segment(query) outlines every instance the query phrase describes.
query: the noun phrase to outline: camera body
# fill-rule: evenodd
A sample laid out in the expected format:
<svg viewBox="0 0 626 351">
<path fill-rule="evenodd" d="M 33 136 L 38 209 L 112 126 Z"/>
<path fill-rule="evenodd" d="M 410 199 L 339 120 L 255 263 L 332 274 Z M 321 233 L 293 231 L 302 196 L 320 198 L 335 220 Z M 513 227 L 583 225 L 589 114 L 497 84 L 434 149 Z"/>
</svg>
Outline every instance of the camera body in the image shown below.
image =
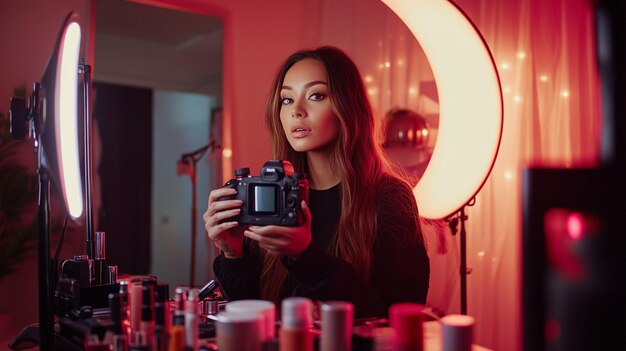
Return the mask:
<svg viewBox="0 0 626 351">
<path fill-rule="evenodd" d="M 293 166 L 289 161 L 281 160 L 268 160 L 261 169 L 261 175 L 257 177 L 251 176 L 249 168 L 240 168 L 235 170 L 235 178 L 228 181 L 224 186 L 238 190 L 236 195 L 219 198 L 220 200 L 239 199 L 244 202 L 238 215 L 230 218 L 242 224 L 261 225 L 298 226 L 304 223 L 304 216 L 300 208 L 300 204 L 302 200 L 308 201 L 309 184 L 304 173 L 294 172 Z"/>
</svg>

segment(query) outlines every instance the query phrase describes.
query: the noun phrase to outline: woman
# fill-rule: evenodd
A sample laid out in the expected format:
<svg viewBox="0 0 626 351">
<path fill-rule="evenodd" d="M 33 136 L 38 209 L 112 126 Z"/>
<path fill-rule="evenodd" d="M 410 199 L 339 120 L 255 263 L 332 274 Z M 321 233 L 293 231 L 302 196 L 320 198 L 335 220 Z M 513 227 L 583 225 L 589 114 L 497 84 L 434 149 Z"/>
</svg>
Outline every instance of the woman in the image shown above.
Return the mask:
<svg viewBox="0 0 626 351">
<path fill-rule="evenodd" d="M 353 61 L 336 47 L 322 47 L 314 50 L 296 52 L 285 61 L 277 73 L 267 107 L 266 117 L 273 144 L 273 158 L 292 161 L 296 171 L 306 173 L 310 186 L 309 202 L 300 203 L 306 220 L 300 227 L 254 226 L 247 228 L 227 219 L 238 214 L 243 201 L 217 199 L 235 194 L 236 190 L 227 187 L 210 192 L 207 211 L 204 216 L 209 237 L 223 252 L 214 260 L 213 268 L 224 295 L 230 300 L 260 298 L 277 302 L 286 296 L 301 296 L 321 301 L 330 300 L 351 301 L 355 307 L 355 317 L 386 317 L 390 304 L 409 301 L 425 303 L 429 281 L 429 263 L 419 223 L 416 203 L 408 183 L 396 173 L 384 157 L 376 138 L 375 121 L 359 71 Z"/>
</svg>

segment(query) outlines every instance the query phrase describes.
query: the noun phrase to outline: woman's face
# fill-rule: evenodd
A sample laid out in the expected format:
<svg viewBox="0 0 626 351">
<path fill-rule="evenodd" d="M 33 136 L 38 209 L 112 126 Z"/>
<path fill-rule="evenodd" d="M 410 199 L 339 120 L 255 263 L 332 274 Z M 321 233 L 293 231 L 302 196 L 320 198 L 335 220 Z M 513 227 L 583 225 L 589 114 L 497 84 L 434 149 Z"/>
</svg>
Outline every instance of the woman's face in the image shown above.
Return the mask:
<svg viewBox="0 0 626 351">
<path fill-rule="evenodd" d="M 289 142 L 293 149 L 299 152 L 318 151 L 323 150 L 334 143 L 339 133 L 339 122 L 332 109 L 329 94 L 329 89 L 325 69 L 322 63 L 313 59 L 304 59 L 293 65 L 286 73 L 280 93 L 281 104 L 280 117 L 283 129 Z"/>
</svg>

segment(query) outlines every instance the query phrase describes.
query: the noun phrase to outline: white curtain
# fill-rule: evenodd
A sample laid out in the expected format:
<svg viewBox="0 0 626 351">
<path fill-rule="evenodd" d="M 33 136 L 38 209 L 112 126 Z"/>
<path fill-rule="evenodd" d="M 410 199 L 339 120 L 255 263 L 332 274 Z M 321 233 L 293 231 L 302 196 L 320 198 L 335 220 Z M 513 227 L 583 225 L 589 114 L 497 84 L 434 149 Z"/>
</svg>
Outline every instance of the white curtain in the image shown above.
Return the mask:
<svg viewBox="0 0 626 351">
<path fill-rule="evenodd" d="M 475 205 L 467 208 L 468 268 L 472 270 L 468 277 L 468 313 L 476 318 L 475 340 L 479 344 L 497 350 L 521 350 L 521 263 L 523 258 L 521 254 L 522 228 L 522 170 L 531 166 L 572 167 L 594 167 L 599 161 L 600 119 L 599 85 L 595 57 L 595 40 L 593 0 L 529 0 L 507 1 L 479 0 L 457 0 L 456 2 L 476 25 L 486 39 L 498 67 L 504 95 L 504 129 L 498 157 L 488 180 L 477 196 Z M 438 103 L 432 73 L 422 50 L 406 27 L 382 2 L 375 0 L 322 0 L 320 44 L 336 45 L 347 51 L 357 62 L 364 76 L 373 105 L 379 117 L 393 107 L 409 108 L 427 117 L 433 131 L 431 142 L 436 138 Z M 434 225 L 425 225 L 432 268 L 428 306 L 445 314 L 460 312 L 459 248 L 458 235 L 452 236 L 448 228 L 444 230 L 447 253 L 441 254 L 443 247 Z"/>
</svg>

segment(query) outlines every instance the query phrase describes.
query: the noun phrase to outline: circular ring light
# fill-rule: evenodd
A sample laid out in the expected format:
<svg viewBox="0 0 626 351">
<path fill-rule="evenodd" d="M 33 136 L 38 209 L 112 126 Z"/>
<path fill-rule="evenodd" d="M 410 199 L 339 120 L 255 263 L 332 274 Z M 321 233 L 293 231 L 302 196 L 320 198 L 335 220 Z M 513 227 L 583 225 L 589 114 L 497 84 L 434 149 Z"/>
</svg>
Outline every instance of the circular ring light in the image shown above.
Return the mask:
<svg viewBox="0 0 626 351">
<path fill-rule="evenodd" d="M 65 207 L 71 218 L 75 220 L 82 216 L 84 210 L 82 185 L 80 151 L 81 147 L 79 130 L 78 99 L 78 76 L 81 33 L 77 14 L 71 12 L 66 19 L 57 40 L 55 49 L 47 66 L 41 81 L 44 130 L 42 134 L 43 163 L 50 173 L 62 196 Z"/>
<path fill-rule="evenodd" d="M 81 216 L 83 211 L 83 202 L 80 171 L 79 143 L 77 102 L 77 84 L 81 31 L 78 23 L 73 21 L 68 24 L 63 35 L 57 63 L 58 78 L 56 82 L 55 109 L 56 136 L 57 150 L 59 150 L 60 173 L 62 192 L 71 217 L 75 219 Z"/>
<path fill-rule="evenodd" d="M 455 213 L 476 195 L 485 182 L 494 164 L 501 140 L 503 120 L 503 108 L 501 86 L 494 60 L 484 39 L 469 18 L 453 2 L 445 0 L 381 0 L 406 24 L 422 47 L 434 74 L 440 103 L 439 128 L 436 144 L 430 161 L 422 177 L 413 189 L 421 216 L 430 219 L 440 219 Z"/>
</svg>

